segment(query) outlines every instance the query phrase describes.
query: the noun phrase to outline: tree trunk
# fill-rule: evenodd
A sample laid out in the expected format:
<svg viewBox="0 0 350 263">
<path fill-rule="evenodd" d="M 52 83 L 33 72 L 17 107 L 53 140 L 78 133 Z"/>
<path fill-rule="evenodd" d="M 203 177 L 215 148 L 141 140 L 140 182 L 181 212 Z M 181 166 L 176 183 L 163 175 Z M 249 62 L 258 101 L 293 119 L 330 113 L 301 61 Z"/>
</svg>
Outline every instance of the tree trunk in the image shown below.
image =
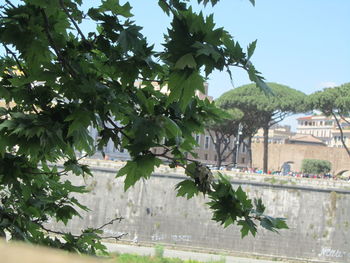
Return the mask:
<svg viewBox="0 0 350 263">
<path fill-rule="evenodd" d="M 252 137 L 249 137 L 248 140 L 247 149 L 248 165 L 249 168 L 252 168 L 252 151 L 251 147 L 252 143 Z"/>
<path fill-rule="evenodd" d="M 221 148 L 221 144 L 219 143 L 220 144 L 216 144 L 215 147 L 217 156 L 216 165 L 219 169 L 220 165 L 221 167 L 222 161 Z M 217 141 L 218 143 L 218 138 Z"/>
<path fill-rule="evenodd" d="M 268 172 L 268 138 L 269 126 L 264 126 L 263 129 L 264 144 L 263 147 L 264 147 L 263 152 L 263 172 L 266 173 Z"/>
</svg>

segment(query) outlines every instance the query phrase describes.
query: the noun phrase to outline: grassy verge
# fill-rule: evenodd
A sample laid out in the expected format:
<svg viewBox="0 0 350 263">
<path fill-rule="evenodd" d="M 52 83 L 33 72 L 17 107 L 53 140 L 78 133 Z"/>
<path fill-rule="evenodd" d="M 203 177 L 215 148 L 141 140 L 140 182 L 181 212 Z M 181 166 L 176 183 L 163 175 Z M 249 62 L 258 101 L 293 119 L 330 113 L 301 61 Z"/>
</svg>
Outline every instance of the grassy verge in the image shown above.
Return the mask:
<svg viewBox="0 0 350 263">
<path fill-rule="evenodd" d="M 111 262 L 120 263 L 202 263 L 202 262 L 194 260 L 184 260 L 177 258 L 170 258 L 155 256 L 142 256 L 134 254 L 116 254 L 118 255 L 113 255 L 113 260 L 112 258 Z M 225 258 L 220 259 L 222 260 L 216 261 L 208 261 L 205 263 L 225 263 Z"/>
</svg>

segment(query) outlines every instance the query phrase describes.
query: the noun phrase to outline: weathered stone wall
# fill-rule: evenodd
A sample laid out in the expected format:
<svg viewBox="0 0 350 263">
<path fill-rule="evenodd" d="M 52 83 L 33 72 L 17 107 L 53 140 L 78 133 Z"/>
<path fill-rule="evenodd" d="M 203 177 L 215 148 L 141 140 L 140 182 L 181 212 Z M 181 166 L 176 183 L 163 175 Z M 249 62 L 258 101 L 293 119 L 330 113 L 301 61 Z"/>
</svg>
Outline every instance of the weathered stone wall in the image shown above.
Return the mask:
<svg viewBox="0 0 350 263">
<path fill-rule="evenodd" d="M 123 191 L 123 179 L 114 177 L 116 172 L 112 169 L 100 169 L 94 171 L 95 177 L 84 180 L 78 177 L 71 178 L 76 184 L 86 184 L 92 193 L 80 197 L 82 202 L 90 208 L 92 212 L 82 213 L 83 219 L 76 218 L 68 225 L 69 229 L 77 233 L 83 228 L 100 226 L 116 216 L 121 216 L 125 218 L 122 222 L 106 228 L 105 234 L 109 236 L 124 233 L 129 233 L 123 239 L 141 243 L 162 243 L 182 247 L 186 246 L 207 249 L 225 250 L 234 253 L 240 253 L 309 259 L 331 262 L 350 262 L 349 236 L 350 232 L 350 191 L 346 190 L 350 185 L 338 182 L 321 180 L 290 180 L 283 177 L 253 176 L 245 175 L 233 176 L 232 182 L 236 187 L 240 182 L 251 197 L 261 197 L 267 207 L 267 215 L 287 217 L 289 228 L 277 234 L 260 229 L 256 237 L 246 237 L 242 241 L 238 227 L 229 227 L 225 229 L 211 220 L 211 214 L 205 204 L 208 200 L 201 195 L 190 200 L 176 196 L 174 187 L 184 176 L 173 174 L 156 174 L 146 181 L 140 181 L 131 189 L 126 192 Z M 52 223 L 50 227 L 58 229 L 63 226 Z"/>
<path fill-rule="evenodd" d="M 327 160 L 331 162 L 332 166 L 332 173 L 335 174 L 345 170 L 350 170 L 350 164 L 349 157 L 344 149 L 340 148 L 334 148 L 323 146 L 298 145 L 292 144 L 269 144 L 269 153 L 268 166 L 270 170 L 281 170 L 283 163 L 291 161 L 293 162 L 292 167 L 291 167 L 293 171 L 300 171 L 303 158 L 304 159 L 314 159 Z M 263 166 L 263 143 L 253 143 L 252 146 L 252 160 L 253 167 L 262 168 Z"/>
</svg>

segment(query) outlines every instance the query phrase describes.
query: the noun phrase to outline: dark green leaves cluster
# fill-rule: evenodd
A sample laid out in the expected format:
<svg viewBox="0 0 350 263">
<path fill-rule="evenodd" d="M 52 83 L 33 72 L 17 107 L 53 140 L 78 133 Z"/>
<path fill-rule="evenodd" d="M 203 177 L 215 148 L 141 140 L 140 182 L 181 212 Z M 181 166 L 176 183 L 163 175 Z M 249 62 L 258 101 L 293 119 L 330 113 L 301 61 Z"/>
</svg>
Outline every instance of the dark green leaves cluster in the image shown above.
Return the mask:
<svg viewBox="0 0 350 263">
<path fill-rule="evenodd" d="M 87 211 L 88 208 L 80 204 L 72 194 L 76 194 L 87 193 L 83 186 L 75 186 L 66 180 L 61 180 L 66 171 L 58 171 L 57 166 L 49 167 L 44 164 L 41 168 L 23 156 L 17 156 L 7 153 L 0 159 L 0 196 L 1 200 L 0 213 L 0 234 L 3 238 L 6 232 L 14 239 L 45 245 L 53 246 L 66 249 L 72 251 L 94 254 L 95 249 L 102 248 L 99 239 L 94 238 L 96 246 L 85 241 L 90 238 L 85 231 L 81 236 L 74 236 L 68 233 L 63 236 L 65 242 L 57 238 L 51 238 L 46 235 L 47 230 L 44 225 L 49 219 L 53 218 L 66 224 L 74 216 L 79 216 L 78 209 Z M 90 230 L 89 235 L 97 235 L 94 231 Z"/>
<path fill-rule="evenodd" d="M 218 180 L 213 180 L 213 176 L 208 168 L 204 169 L 199 163 L 191 163 L 185 172 L 192 178 L 181 182 L 176 186 L 178 192 L 178 196 L 184 196 L 188 199 L 200 193 L 207 194 L 210 200 L 207 204 L 213 213 L 212 219 L 220 223 L 225 227 L 236 223 L 241 226 L 241 234 L 243 238 L 245 236 L 250 232 L 254 237 L 257 231 L 257 222 L 259 222 L 262 227 L 275 232 L 279 229 L 284 229 L 288 228 L 284 218 L 275 218 L 264 214 L 265 208 L 260 199 L 254 199 L 254 203 L 251 199 L 250 200 L 240 186 L 236 189 L 233 189 L 232 185 L 228 178 L 220 174 Z M 206 187 L 202 188 L 204 184 Z"/>
<path fill-rule="evenodd" d="M 319 110 L 324 114 L 329 117 L 333 113 L 343 116 L 347 116 L 350 111 L 350 83 L 346 83 L 337 87 L 329 88 L 324 89 L 323 91 L 319 91 L 314 93 L 309 96 L 309 105 L 310 109 L 314 109 Z"/>
<path fill-rule="evenodd" d="M 343 130 L 343 122 L 345 125 L 349 125 L 349 121 L 346 119 L 349 117 L 350 109 L 350 83 L 346 83 L 337 87 L 330 88 L 326 88 L 322 91 L 318 91 L 310 95 L 308 99 L 308 105 L 309 109 L 313 110 L 317 110 L 321 111 L 324 115 L 329 116 L 336 122 L 337 127 L 339 130 L 342 144 L 350 157 L 350 150 L 347 145 L 345 141 Z"/>
<path fill-rule="evenodd" d="M 0 8 L 0 40 L 5 51 L 0 58 L 0 158 L 1 168 L 0 189 L 1 233 L 10 232 L 13 238 L 90 253 L 102 248 L 96 230 L 87 230 L 77 237 L 64 233 L 65 243 L 49 237 L 43 224 L 51 218 L 65 223 L 78 213 L 75 207 L 86 209 L 69 194 L 85 192 L 83 188 L 77 187 L 62 179 L 61 175 L 69 172 L 78 175 L 90 174 L 88 168 L 77 161 L 76 152 L 83 152 L 90 156 L 98 149 L 102 149 L 111 140 L 116 148 L 127 150 L 132 158 L 117 176 L 126 175 L 125 188 L 130 188 L 138 179 L 147 178 L 164 159 L 170 160 L 171 166 L 187 164 L 186 154 L 192 154 L 196 144 L 192 134 L 203 132 L 205 122 L 220 119 L 221 112 L 209 100 L 199 100 L 195 95 L 195 91 L 203 91 L 204 78 L 214 70 L 227 70 L 230 74 L 230 67 L 238 66 L 247 70 L 249 77 L 261 87 L 265 87 L 263 80 L 250 61 L 257 42 L 252 43 L 245 52 L 238 43 L 222 28 L 216 28 L 213 17 L 194 12 L 186 0 L 159 0 L 159 6 L 173 19 L 165 37 L 164 50 L 155 51 L 141 32 L 141 28 L 132 21 L 132 10 L 129 3 L 122 4 L 117 0 L 102 0 L 101 4 L 84 12 L 81 8 L 82 0 L 24 0 L 14 4 L 8 0 Z M 212 182 L 210 170 L 197 164 L 186 169 L 190 179 L 182 184 L 180 195 L 193 196 L 198 191 L 187 192 L 193 186 L 202 193 L 211 193 L 216 186 Z M 96 30 L 85 32 L 81 28 L 86 19 L 96 24 Z M 97 139 L 90 136 L 91 127 L 97 129 L 99 134 Z M 64 171 L 58 171 L 55 165 L 59 161 L 64 163 Z M 162 148 L 162 153 L 151 152 L 154 147 Z M 219 1 L 211 0 L 210 4 L 214 5 Z M 210 1 L 198 1 L 205 5 Z M 219 195 L 212 200 L 221 200 Z"/>
<path fill-rule="evenodd" d="M 237 108 L 244 112 L 253 111 L 260 114 L 271 120 L 276 114 L 283 112 L 289 113 L 296 112 L 303 112 L 305 109 L 306 95 L 303 93 L 287 86 L 275 83 L 267 83 L 270 89 L 270 93 L 267 93 L 259 88 L 256 84 L 249 84 L 231 90 L 225 93 L 215 102 L 223 108 Z"/>
</svg>

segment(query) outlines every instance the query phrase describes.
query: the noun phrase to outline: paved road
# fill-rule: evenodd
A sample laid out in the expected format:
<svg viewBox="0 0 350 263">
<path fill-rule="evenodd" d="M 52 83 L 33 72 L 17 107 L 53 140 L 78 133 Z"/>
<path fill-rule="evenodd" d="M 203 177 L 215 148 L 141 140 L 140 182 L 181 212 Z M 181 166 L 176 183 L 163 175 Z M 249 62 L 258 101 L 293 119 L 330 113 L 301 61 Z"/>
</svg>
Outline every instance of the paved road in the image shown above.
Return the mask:
<svg viewBox="0 0 350 263">
<path fill-rule="evenodd" d="M 284 262 L 282 261 L 276 261 L 248 258 L 229 256 L 225 256 L 206 253 L 201 253 L 188 251 L 184 251 L 164 248 L 164 257 L 175 258 L 179 258 L 185 260 L 191 259 L 200 261 L 204 262 L 211 261 L 216 261 L 221 260 L 224 258 L 226 263 L 269 263 Z M 121 244 L 111 243 L 104 243 L 107 247 L 110 252 L 126 253 L 130 253 L 142 255 L 154 255 L 154 247 L 137 246 Z"/>
</svg>

